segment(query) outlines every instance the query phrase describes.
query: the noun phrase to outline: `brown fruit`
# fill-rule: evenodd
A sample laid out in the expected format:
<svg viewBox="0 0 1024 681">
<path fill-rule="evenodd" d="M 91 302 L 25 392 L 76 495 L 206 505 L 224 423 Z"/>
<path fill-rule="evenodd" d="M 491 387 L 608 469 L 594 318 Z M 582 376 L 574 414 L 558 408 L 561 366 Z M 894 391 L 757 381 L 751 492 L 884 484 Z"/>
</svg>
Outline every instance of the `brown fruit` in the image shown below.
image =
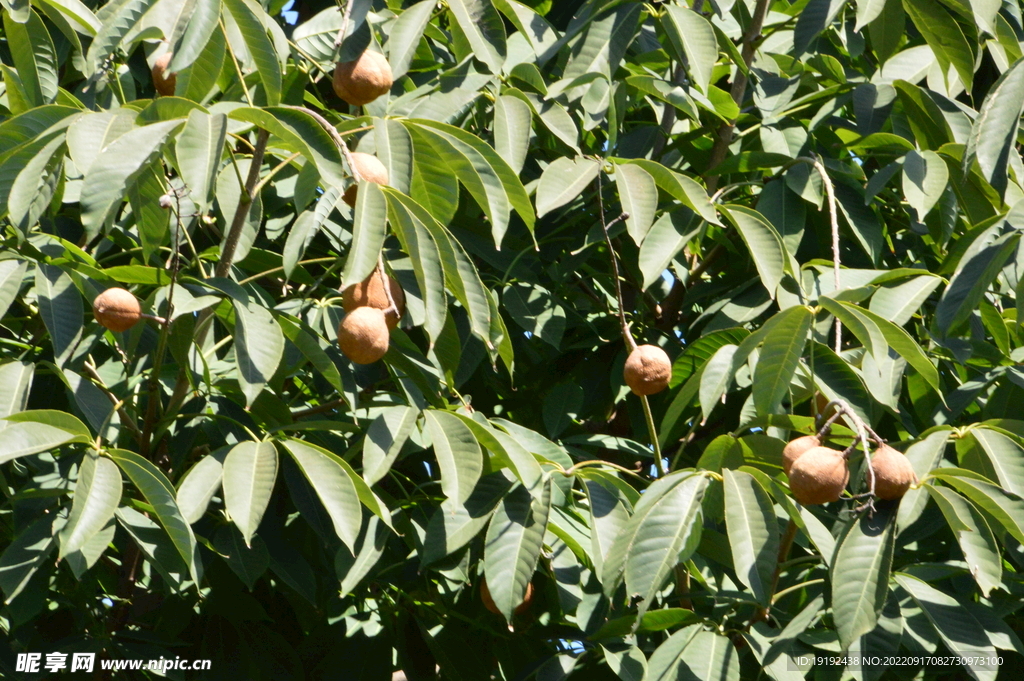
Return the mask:
<svg viewBox="0 0 1024 681">
<path fill-rule="evenodd" d="M 174 96 L 176 85 L 176 73 L 166 74 L 166 70 L 173 56 L 172 52 L 168 51 L 156 59 L 152 68 L 152 78 L 155 89 L 160 95 L 167 96 Z"/>
<path fill-rule="evenodd" d="M 481 579 L 481 599 L 488 610 L 496 614 L 501 614 L 491 595 L 485 579 Z M 528 583 L 523 600 L 514 610 L 514 615 L 520 615 L 528 610 L 531 606 L 533 595 L 533 588 L 532 583 Z"/>
<path fill-rule="evenodd" d="M 341 351 L 355 364 L 370 364 L 382 358 L 386 354 L 389 344 L 389 331 L 383 311 L 372 307 L 358 307 L 345 315 L 338 328 L 338 340 Z"/>
<path fill-rule="evenodd" d="M 141 307 L 135 296 L 127 290 L 120 288 L 110 288 L 96 297 L 93 303 L 93 311 L 95 319 L 103 326 L 111 331 L 122 332 L 131 328 L 139 321 L 141 313 Z"/>
<path fill-rule="evenodd" d="M 367 181 L 382 185 L 387 185 L 389 181 L 387 169 L 374 155 L 358 152 L 352 152 L 351 157 L 355 170 L 363 181 Z M 359 182 L 355 181 L 345 190 L 342 198 L 349 206 L 354 208 L 356 201 Z"/>
<path fill-rule="evenodd" d="M 838 500 L 849 480 L 849 470 L 846 461 L 840 452 L 826 447 L 813 447 L 807 451 L 794 462 L 789 473 L 790 489 L 795 499 L 803 505 L 811 505 L 822 504 Z"/>
<path fill-rule="evenodd" d="M 906 493 L 910 486 L 917 482 L 917 478 L 910 462 L 902 453 L 887 445 L 882 445 L 876 450 L 871 460 L 875 475 L 875 493 L 880 499 L 889 500 L 901 498 Z"/>
<path fill-rule="evenodd" d="M 666 388 L 672 375 L 672 366 L 668 356 L 660 347 L 650 344 L 637 346 L 630 354 L 625 363 L 624 370 L 624 381 L 636 395 L 649 395 L 657 393 Z"/>
<path fill-rule="evenodd" d="M 347 62 L 338 62 L 333 76 L 333 87 L 337 96 L 351 105 L 362 106 L 389 92 L 393 84 L 393 74 L 388 61 L 382 54 L 368 50 L 362 53 L 358 59 Z"/>
<path fill-rule="evenodd" d="M 386 311 L 390 307 L 381 279 L 379 267 L 366 280 L 351 285 L 345 288 L 342 293 L 342 304 L 347 313 L 359 307 L 367 306 Z M 386 320 L 389 328 L 394 328 L 405 311 L 405 298 L 403 290 L 397 281 L 391 277 L 387 277 L 391 295 L 397 308 L 397 314 L 386 314 Z"/>
<path fill-rule="evenodd" d="M 788 475 L 794 462 L 803 454 L 812 448 L 821 446 L 821 441 L 815 436 L 811 435 L 797 438 L 789 442 L 785 447 L 782 455 L 784 472 Z"/>
</svg>

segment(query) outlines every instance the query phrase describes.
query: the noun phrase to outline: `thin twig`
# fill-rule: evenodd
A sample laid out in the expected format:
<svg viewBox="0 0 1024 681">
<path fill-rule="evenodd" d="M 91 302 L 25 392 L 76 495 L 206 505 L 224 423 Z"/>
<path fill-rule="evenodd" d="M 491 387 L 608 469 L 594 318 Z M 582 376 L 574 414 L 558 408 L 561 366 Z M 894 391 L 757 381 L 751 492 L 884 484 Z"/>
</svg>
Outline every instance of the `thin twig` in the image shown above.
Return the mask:
<svg viewBox="0 0 1024 681">
<path fill-rule="evenodd" d="M 875 487 L 876 481 L 875 474 L 871 460 L 867 434 L 868 428 L 861 419 L 844 400 L 836 399 L 827 404 L 822 413 L 827 413 L 830 408 L 837 407 L 854 422 L 858 435 L 853 445 L 860 444 L 864 453 L 865 465 L 867 466 L 869 487 L 868 496 L 868 502 L 862 508 L 867 508 L 871 514 L 874 509 L 872 500 L 875 496 Z M 843 458 L 848 458 L 848 454 Z"/>
<path fill-rule="evenodd" d="M 341 27 L 336 37 L 334 45 L 334 49 L 338 52 L 338 56 L 340 57 L 340 48 L 344 42 L 350 21 L 354 3 L 353 0 L 347 0 L 344 10 Z"/>
<path fill-rule="evenodd" d="M 625 316 L 624 309 L 625 309 L 621 286 L 616 254 L 609 230 L 610 225 L 606 223 L 604 215 L 600 171 L 596 179 L 600 221 L 607 246 L 612 267 L 618 308 L 618 312 L 623 340 L 632 351 L 638 346 L 631 334 Z M 623 212 L 613 223 L 628 217 L 628 213 Z"/>
<path fill-rule="evenodd" d="M 391 288 L 389 284 L 389 279 L 385 271 L 384 264 L 383 255 L 381 252 L 378 257 L 378 266 L 380 280 L 388 303 L 388 308 L 384 311 L 385 317 L 393 313 L 398 318 L 399 314 L 397 306 L 391 292 Z"/>
<path fill-rule="evenodd" d="M 111 402 L 122 423 L 129 429 L 141 444 L 142 434 L 132 418 L 130 418 L 123 408 L 123 400 L 118 399 L 106 385 L 98 373 L 97 369 L 90 361 L 86 360 L 83 364 L 84 369 L 92 381 L 106 396 Z"/>
<path fill-rule="evenodd" d="M 840 260 L 840 247 L 839 230 L 836 209 L 836 203 L 833 185 L 823 165 L 816 157 L 810 160 L 821 177 L 825 188 L 828 202 L 832 241 L 834 281 L 837 294 L 841 289 Z M 835 317 L 835 351 L 838 355 L 841 350 L 841 323 L 838 317 Z"/>
</svg>

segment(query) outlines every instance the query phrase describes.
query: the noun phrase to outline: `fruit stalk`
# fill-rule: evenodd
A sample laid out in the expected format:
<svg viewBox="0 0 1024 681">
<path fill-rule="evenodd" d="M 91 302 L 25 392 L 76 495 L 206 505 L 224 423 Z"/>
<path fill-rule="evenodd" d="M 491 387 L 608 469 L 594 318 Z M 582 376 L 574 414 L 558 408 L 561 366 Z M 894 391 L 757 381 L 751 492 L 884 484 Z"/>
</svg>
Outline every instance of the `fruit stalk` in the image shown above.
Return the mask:
<svg viewBox="0 0 1024 681">
<path fill-rule="evenodd" d="M 826 406 L 822 413 L 827 412 L 829 408 L 837 407 L 837 414 L 845 414 L 853 421 L 858 433 L 850 447 L 843 453 L 845 458 L 848 458 L 859 443 L 863 451 L 868 473 L 869 490 L 868 495 L 869 500 L 867 504 L 868 508 L 873 510 L 872 500 L 875 496 L 875 474 L 870 455 L 868 443 L 868 428 L 860 418 L 844 400 L 834 399 Z M 876 441 L 881 442 L 876 433 L 875 436 Z"/>
</svg>

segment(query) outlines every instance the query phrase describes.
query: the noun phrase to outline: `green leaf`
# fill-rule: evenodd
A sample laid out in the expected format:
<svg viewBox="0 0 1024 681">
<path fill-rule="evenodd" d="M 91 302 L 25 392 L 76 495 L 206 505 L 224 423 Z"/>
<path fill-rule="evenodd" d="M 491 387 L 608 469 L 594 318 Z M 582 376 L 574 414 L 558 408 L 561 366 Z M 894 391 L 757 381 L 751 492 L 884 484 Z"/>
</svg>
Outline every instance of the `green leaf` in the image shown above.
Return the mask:
<svg viewBox="0 0 1024 681">
<path fill-rule="evenodd" d="M 441 476 L 441 490 L 449 498 L 463 504 L 473 492 L 481 475 L 484 463 L 480 447 L 473 433 L 463 421 L 450 413 L 434 410 L 426 410 L 424 414 L 428 431 L 430 435 Z"/>
<path fill-rule="evenodd" d="M 35 365 L 29 362 L 17 361 L 13 361 L 0 364 L 0 420 L 14 413 L 23 411 L 27 407 L 29 395 L 34 376 Z M 0 271 L 2 271 L 3 263 L 0 263 Z"/>
<path fill-rule="evenodd" d="M 145 170 L 161 151 L 168 136 L 182 124 L 182 120 L 172 120 L 152 124 L 126 132 L 102 150 L 85 175 L 80 198 L 82 221 L 88 239 L 94 238 L 112 217 L 125 194 L 128 185 Z"/>
<path fill-rule="evenodd" d="M 128 187 L 128 196 L 142 245 L 145 261 L 169 240 L 170 211 L 160 207 L 160 197 L 166 194 L 165 179 L 162 165 L 154 162 Z M 118 281 L 126 281 L 125 276 L 135 280 L 130 283 L 160 284 L 169 283 L 170 276 L 163 269 L 145 268 L 134 266 L 119 266 L 105 270 L 106 274 Z M 137 272 L 144 272 L 143 276 L 132 277 Z M 146 281 L 137 281 L 145 277 Z"/>
<path fill-rule="evenodd" d="M 494 127 L 495 150 L 508 164 L 515 173 L 521 172 L 529 151 L 532 120 L 532 113 L 528 104 L 517 97 L 503 94 L 494 100 Z"/>
<path fill-rule="evenodd" d="M 194 582 L 198 584 L 200 580 L 199 574 L 200 566 L 196 540 L 188 523 L 183 517 L 176 503 L 174 488 L 164 475 L 155 465 L 133 452 L 113 448 L 107 453 L 118 465 L 153 508 L 154 515 L 164 529 L 190 573 Z"/>
<path fill-rule="evenodd" d="M 423 544 L 422 565 L 429 565 L 457 551 L 466 545 L 486 526 L 498 504 L 513 484 L 501 473 L 493 473 L 481 477 L 469 498 L 463 504 L 452 498 L 445 499 L 433 514 L 427 526 Z"/>
<path fill-rule="evenodd" d="M 528 585 L 531 580 L 539 558 L 551 505 L 551 485 L 546 479 L 541 485 L 540 494 L 534 495 L 522 485 L 516 485 L 504 497 L 491 518 L 488 528 L 484 547 L 483 568 L 490 593 L 496 606 L 507 621 L 511 621 L 514 610 L 522 603 Z"/>
<path fill-rule="evenodd" d="M 597 177 L 601 167 L 598 161 L 581 157 L 571 158 L 561 157 L 556 159 L 544 169 L 537 190 L 537 216 L 541 217 L 575 199 Z"/>
<path fill-rule="evenodd" d="M 642 8 L 637 4 L 630 3 L 620 5 L 586 23 L 582 34 L 572 46 L 567 64 L 562 75 L 564 79 L 572 79 L 592 73 L 600 73 L 611 81 L 636 32 Z"/>
<path fill-rule="evenodd" d="M 756 365 L 753 382 L 753 400 L 758 412 L 762 414 L 775 413 L 788 393 L 791 381 L 801 358 L 813 321 L 813 316 L 806 306 L 795 306 L 777 314 L 778 320 L 766 336 Z"/>
<path fill-rule="evenodd" d="M 839 12 L 846 4 L 846 0 L 811 0 L 799 14 L 794 31 L 794 42 L 793 53 L 799 56 L 804 54 L 818 35 L 831 25 Z"/>
<path fill-rule="evenodd" d="M 237 24 L 245 44 L 255 63 L 260 79 L 264 86 L 269 104 L 275 106 L 281 102 L 282 82 L 281 66 L 273 44 L 261 19 L 261 15 L 265 13 L 259 5 L 253 6 L 249 0 L 224 0 L 224 4 Z"/>
<path fill-rule="evenodd" d="M 997 479 L 1002 488 L 1018 496 L 1024 496 L 1024 447 L 1018 438 L 1007 432 L 995 428 L 979 427 L 970 430 L 966 437 L 974 440 L 985 454 L 996 474 Z"/>
<path fill-rule="evenodd" d="M 506 286 L 502 294 L 502 301 L 505 308 L 519 325 L 529 333 L 549 343 L 557 349 L 560 345 L 566 322 L 566 315 L 564 310 L 551 293 L 541 286 L 519 283 Z"/>
<path fill-rule="evenodd" d="M 199 212 L 203 212 L 212 201 L 212 193 L 221 165 L 227 130 L 227 117 L 223 114 L 207 114 L 194 109 L 189 115 L 186 123 L 176 142 L 176 156 L 181 175 L 189 189 L 189 197 L 196 205 Z"/>
<path fill-rule="evenodd" d="M 55 363 L 61 368 L 68 361 L 82 334 L 84 309 L 82 298 L 69 275 L 54 265 L 39 264 L 36 269 L 35 288 L 40 315 L 49 333 L 53 348 Z"/>
<path fill-rule="evenodd" d="M 137 114 L 135 110 L 115 109 L 116 110 L 82 114 L 76 117 L 68 128 L 66 138 L 69 153 L 78 169 L 83 175 L 87 174 L 102 150 L 121 136 L 133 129 Z"/>
<path fill-rule="evenodd" d="M 122 490 L 121 472 L 116 464 L 108 458 L 100 456 L 92 452 L 87 452 L 80 467 L 72 506 L 68 520 L 59 534 L 60 546 L 59 559 L 81 549 L 110 522 L 121 500 Z"/>
<path fill-rule="evenodd" d="M 1019 60 L 1004 72 L 988 92 L 974 121 L 963 161 L 964 172 L 968 172 L 976 159 L 983 176 L 1002 198 L 1007 187 L 1007 174 L 1010 155 L 1014 153 L 1020 117 L 1024 110 L 1024 68 Z"/>
<path fill-rule="evenodd" d="M 431 144 L 443 161 L 449 165 L 490 219 L 492 234 L 498 249 L 508 226 L 509 212 L 513 207 L 532 233 L 535 219 L 533 208 L 525 189 L 515 172 L 493 149 L 477 137 L 458 128 L 443 123 L 426 120 L 411 120 L 404 123 L 426 134 Z"/>
<path fill-rule="evenodd" d="M 297 107 L 287 106 L 274 106 L 263 108 L 240 107 L 231 110 L 228 115 L 230 119 L 248 122 L 266 130 L 279 137 L 291 148 L 313 162 L 327 186 L 338 188 L 344 187 L 349 175 L 342 163 L 341 152 L 332 137 L 316 119 L 308 113 Z M 239 3 L 244 0 L 232 0 Z"/>
<path fill-rule="evenodd" d="M 0 317 L 4 316 L 11 305 L 18 296 L 25 279 L 25 275 L 28 269 L 28 262 L 12 258 L 0 261 Z"/>
<path fill-rule="evenodd" d="M 833 559 L 829 567 L 832 586 L 832 601 L 833 617 L 844 651 L 863 635 L 875 628 L 879 613 L 885 604 L 895 539 L 895 509 L 878 509 L 874 515 L 864 514 L 849 521 L 840 539 Z"/>
<path fill-rule="evenodd" d="M 778 523 L 772 501 L 754 477 L 747 473 L 725 469 L 723 473 L 725 517 L 736 575 L 742 583 L 749 587 L 758 601 L 767 607 L 772 596 L 773 579 L 779 548 Z"/>
<path fill-rule="evenodd" d="M 626 219 L 628 233 L 639 246 L 652 226 L 658 203 L 658 191 L 653 177 L 639 166 L 631 164 L 616 165 L 615 177 L 623 212 L 629 215 Z"/>
<path fill-rule="evenodd" d="M 938 202 L 945 191 L 948 179 L 948 173 L 946 165 L 939 155 L 931 151 L 918 152 L 913 150 L 905 156 L 903 165 L 902 182 L 903 191 L 908 203 L 916 210 L 918 219 L 922 220 Z"/>
<path fill-rule="evenodd" d="M 424 0 L 415 4 L 401 12 L 389 31 L 387 47 L 389 62 L 395 80 L 405 75 L 420 44 L 424 31 L 435 8 L 435 4 L 430 0 Z"/>
<path fill-rule="evenodd" d="M 896 582 L 908 593 L 930 622 L 947 648 L 952 651 L 972 651 L 972 655 L 963 657 L 965 667 L 972 677 L 981 680 L 995 680 L 998 670 L 981 662 L 975 667 L 970 661 L 997 654 L 989 641 L 982 626 L 972 614 L 952 597 L 938 590 L 917 578 L 903 573 L 896 573 L 894 577 Z"/>
<path fill-rule="evenodd" d="M 58 88 L 58 60 L 50 35 L 38 14 L 29 9 L 27 21 L 19 22 L 13 19 L 10 13 L 4 12 L 4 27 L 9 48 L 26 93 L 35 106 L 53 103 L 56 99 Z"/>
<path fill-rule="evenodd" d="M 632 505 L 623 490 L 611 480 L 604 476 L 588 475 L 583 481 L 590 513 L 591 547 L 590 556 L 599 580 L 604 582 L 603 567 L 604 561 L 616 537 L 629 520 Z"/>
<path fill-rule="evenodd" d="M 64 148 L 63 141 L 59 135 L 53 137 L 33 158 L 24 165 L 11 185 L 7 207 L 10 221 L 23 233 L 27 233 L 37 222 L 50 205 L 58 183 L 62 178 L 63 152 Z"/>
<path fill-rule="evenodd" d="M 173 56 L 166 69 L 171 73 L 177 73 L 194 64 L 206 48 L 218 26 L 221 10 L 221 0 L 189 0 L 182 4 L 184 8 L 169 40 Z"/>
<path fill-rule="evenodd" d="M 739 657 L 735 647 L 729 638 L 715 632 L 703 631 L 700 624 L 694 624 L 677 631 L 657 648 L 648 662 L 647 681 L 740 681 Z"/>
<path fill-rule="evenodd" d="M 429 229 L 420 217 L 402 200 L 402 196 L 388 188 L 385 192 L 390 223 L 403 248 L 411 257 L 413 268 L 424 305 L 426 318 L 424 328 L 428 335 L 431 349 L 444 328 L 447 315 L 447 299 L 444 288 L 446 275 L 437 242 L 432 238 Z"/>
<path fill-rule="evenodd" d="M 681 207 L 664 214 L 654 223 L 641 244 L 638 263 L 643 279 L 643 288 L 647 289 L 660 279 L 666 268 L 691 239 L 695 238 L 700 232 L 702 224 L 693 211 L 686 207 Z"/>
<path fill-rule="evenodd" d="M 702 423 L 706 422 L 713 409 L 728 391 L 733 379 L 733 358 L 738 346 L 729 344 L 720 347 L 704 366 L 700 376 L 699 399 L 702 414 Z"/>
<path fill-rule="evenodd" d="M 932 49 L 944 76 L 952 65 L 968 93 L 971 91 L 975 64 L 975 55 L 970 43 L 964 34 L 961 28 L 944 6 L 933 0 L 903 0 L 903 5 L 905 10 Z"/>
<path fill-rule="evenodd" d="M 9 604 L 20 594 L 55 547 L 54 526 L 62 520 L 49 516 L 44 516 L 34 522 L 10 542 L 0 557 L 0 587 L 6 595 L 5 603 Z"/>
<path fill-rule="evenodd" d="M 362 522 L 362 513 L 359 496 L 354 481 L 338 458 L 301 440 L 284 440 L 285 446 L 298 464 L 304 475 L 317 494 L 332 521 L 336 534 L 350 550 L 355 550 Z"/>
<path fill-rule="evenodd" d="M 974 505 L 948 488 L 925 484 L 925 489 L 941 510 L 956 537 L 967 563 L 969 571 L 977 582 L 986 599 L 992 590 L 1000 586 L 1002 579 L 1002 562 L 999 546 L 985 518 Z"/>
<path fill-rule="evenodd" d="M 345 263 L 342 279 L 344 285 L 348 286 L 365 280 L 376 269 L 386 233 L 388 203 L 378 184 L 370 182 L 362 182 L 357 193 L 356 204 L 353 215 L 353 231 L 352 242 Z"/>
<path fill-rule="evenodd" d="M 86 64 L 88 71 L 85 75 L 90 76 L 99 71 L 108 57 L 112 55 L 124 39 L 138 23 L 146 12 L 155 4 L 156 0 L 116 0 L 104 7 L 102 24 L 98 29 L 89 47 L 86 57 Z"/>
<path fill-rule="evenodd" d="M 789 264 L 786 249 L 779 234 L 767 220 L 754 210 L 738 205 L 723 206 L 723 212 L 727 219 L 732 222 L 743 239 L 760 276 L 762 282 L 771 297 L 775 299 L 776 291 Z"/>
<path fill-rule="evenodd" d="M 264 543 L 258 536 L 249 547 L 236 527 L 229 525 L 221 525 L 213 536 L 212 544 L 214 549 L 223 557 L 230 568 L 246 585 L 251 592 L 256 582 L 266 571 L 270 565 L 270 556 Z"/>
<path fill-rule="evenodd" d="M 687 64 L 691 82 L 697 86 L 701 92 L 707 93 L 713 69 L 718 57 L 718 46 L 714 30 L 708 20 L 695 11 L 670 4 L 662 18 L 662 25 L 668 37 L 676 58 L 681 63 Z"/>
<path fill-rule="evenodd" d="M 544 480 L 543 470 L 532 453 L 527 450 L 518 440 L 489 425 L 485 425 L 469 417 L 456 413 L 455 416 L 461 419 L 473 432 L 478 442 L 494 454 L 501 464 L 510 467 L 529 492 L 537 495 L 543 494 Z"/>
<path fill-rule="evenodd" d="M 627 161 L 641 167 L 651 175 L 660 189 L 699 214 L 703 219 L 712 224 L 722 225 L 717 215 L 716 208 L 711 202 L 704 187 L 690 177 L 671 170 L 656 162 L 644 159 L 634 159 Z M 615 163 L 619 165 L 626 163 L 627 159 L 615 159 Z"/>
<path fill-rule="evenodd" d="M 506 57 L 506 38 L 503 21 L 497 11 L 489 0 L 449 0 L 448 9 L 454 16 L 455 20 L 471 46 L 474 57 L 485 63 L 493 74 L 500 74 Z"/>
<path fill-rule="evenodd" d="M 682 474 L 683 479 L 661 495 L 648 507 L 638 504 L 634 515 L 616 539 L 609 553 L 605 567 L 605 578 L 615 575 L 614 567 L 619 561 L 614 559 L 622 549 L 624 540 L 628 542 L 623 569 L 627 593 L 640 595 L 643 599 L 637 605 L 638 618 L 654 605 L 654 600 L 675 566 L 681 561 L 688 559 L 699 543 L 703 524 L 701 502 L 709 480 L 703 475 Z M 607 594 L 610 582 L 604 584 Z"/>
<path fill-rule="evenodd" d="M 258 528 L 272 496 L 277 476 L 278 456 L 276 448 L 272 442 L 243 442 L 236 445 L 229 451 L 223 463 L 222 480 L 226 510 L 241 533 L 247 547 L 252 547 L 252 538 Z"/>
<path fill-rule="evenodd" d="M 938 392 L 940 391 L 938 372 L 927 355 L 914 338 L 901 327 L 875 313 L 846 302 L 839 303 L 848 310 L 854 310 L 876 326 L 881 333 L 887 345 L 897 352 L 903 358 Z"/>
<path fill-rule="evenodd" d="M 934 326 L 943 336 L 951 336 L 970 317 L 1009 258 L 1016 250 L 1020 236 L 1019 232 L 1014 231 L 998 237 L 972 253 L 959 267 L 944 291 L 935 310 Z"/>
<path fill-rule="evenodd" d="M 363 478 L 368 485 L 373 485 L 385 477 L 415 427 L 419 412 L 416 408 L 404 406 L 396 406 L 384 409 L 380 415 L 372 421 L 366 432 L 362 454 Z"/>
<path fill-rule="evenodd" d="M 213 497 L 221 487 L 223 472 L 223 464 L 228 448 L 222 448 L 203 457 L 185 474 L 178 486 L 176 501 L 186 522 L 193 524 L 203 517 Z"/>
<path fill-rule="evenodd" d="M 255 301 L 245 304 L 238 301 L 233 301 L 236 317 L 234 333 L 236 362 L 239 370 L 238 379 L 246 400 L 247 406 L 251 406 L 278 369 L 285 347 L 284 337 L 280 327 L 270 312 Z"/>
<path fill-rule="evenodd" d="M 176 94 L 191 101 L 200 102 L 206 102 L 211 95 L 217 79 L 228 57 L 227 46 L 227 39 L 223 30 L 219 30 L 219 24 L 215 24 L 213 30 L 205 44 L 193 63 L 177 73 Z M 167 68 L 174 70 L 175 58 Z M 218 4 L 218 19 L 220 17 Z"/>
<path fill-rule="evenodd" d="M 953 487 L 996 520 L 1018 541 L 1024 543 L 1024 500 L 1017 496 L 1009 493 L 986 481 L 978 474 L 960 469 L 950 468 L 940 468 L 930 472 L 932 477 L 937 478 Z"/>
<path fill-rule="evenodd" d="M 375 118 L 373 122 L 375 150 L 377 157 L 386 168 L 389 180 L 388 185 L 405 194 L 410 194 L 414 163 L 413 154 L 413 143 L 409 132 L 398 120 Z"/>
<path fill-rule="evenodd" d="M 880 286 L 872 296 L 869 306 L 871 312 L 889 321 L 898 326 L 903 326 L 917 313 L 921 306 L 942 281 L 938 276 L 916 276 L 905 282 L 891 287 Z"/>
<path fill-rule="evenodd" d="M 860 32 L 863 27 L 869 24 L 882 14 L 887 2 L 894 0 L 863 0 L 857 3 L 855 31 Z"/>
<path fill-rule="evenodd" d="M 199 553 L 195 552 L 194 575 L 189 564 L 181 556 L 175 544 L 169 536 L 165 529 L 148 517 L 130 507 L 125 506 L 116 510 L 116 516 L 121 526 L 130 536 L 150 563 L 170 586 L 173 592 L 183 592 L 191 579 L 194 585 L 196 576 L 201 578 L 202 570 Z"/>
<path fill-rule="evenodd" d="M 87 6 L 79 0 L 41 0 L 46 4 L 54 8 L 63 16 L 77 25 L 77 30 L 90 36 L 95 36 L 101 27 L 101 23 Z"/>
<path fill-rule="evenodd" d="M 336 574 L 340 581 L 340 592 L 343 597 L 351 593 L 370 572 L 384 553 L 388 537 L 387 528 L 382 525 L 377 517 L 371 516 L 365 529 L 359 549 L 354 555 L 345 546 L 339 547 L 334 564 Z"/>
</svg>

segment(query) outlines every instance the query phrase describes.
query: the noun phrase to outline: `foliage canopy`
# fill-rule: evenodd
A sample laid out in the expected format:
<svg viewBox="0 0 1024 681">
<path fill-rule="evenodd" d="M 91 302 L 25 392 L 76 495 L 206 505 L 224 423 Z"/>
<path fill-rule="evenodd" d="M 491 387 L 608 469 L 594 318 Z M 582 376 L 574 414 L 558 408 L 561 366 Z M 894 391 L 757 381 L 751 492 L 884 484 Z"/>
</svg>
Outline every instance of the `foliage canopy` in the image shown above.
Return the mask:
<svg viewBox="0 0 1024 681">
<path fill-rule="evenodd" d="M 930 678 L 949 672 L 984 680 L 1019 673 L 1024 525 L 1024 331 L 1017 319 L 1024 296 L 1024 169 L 1018 149 L 1024 97 L 1024 18 L 1014 0 L 750 0 L 707 2 L 453 0 L 312 2 L 285 10 L 283 0 L 3 0 L 0 113 L 0 639 L 0 670 L 13 675 L 15 652 L 94 651 L 104 658 L 209 657 L 208 679 L 426 679 L 671 679 Z M 382 361 L 355 366 L 337 348 L 343 286 L 371 277 L 380 262 L 405 292 L 406 312 Z M 815 432 L 834 404 L 849 405 L 825 443 L 849 454 L 850 486 L 836 503 L 804 507 L 794 500 L 781 464 L 785 441 Z M 885 654 L 967 653 L 1005 656 L 1005 666 L 809 668 L 798 656 L 846 651 Z M 330 86 L 334 62 L 381 51 L 395 76 L 391 92 L 358 109 L 340 101 Z M 904 452 L 919 480 L 901 500 L 872 500 L 865 431 Z M 668 390 L 640 399 L 624 385 L 623 365 L 634 342 L 661 346 L 673 361 Z M 88 313 L 94 297 L 113 286 L 131 290 L 145 317 L 125 332 L 109 332 Z M 350 150 L 376 155 L 388 172 L 388 186 L 361 181 L 353 208 L 341 198 L 352 182 Z M 174 96 L 157 96 L 150 69 L 168 51 Z M 484 575 L 496 614 L 480 599 Z"/>
</svg>

